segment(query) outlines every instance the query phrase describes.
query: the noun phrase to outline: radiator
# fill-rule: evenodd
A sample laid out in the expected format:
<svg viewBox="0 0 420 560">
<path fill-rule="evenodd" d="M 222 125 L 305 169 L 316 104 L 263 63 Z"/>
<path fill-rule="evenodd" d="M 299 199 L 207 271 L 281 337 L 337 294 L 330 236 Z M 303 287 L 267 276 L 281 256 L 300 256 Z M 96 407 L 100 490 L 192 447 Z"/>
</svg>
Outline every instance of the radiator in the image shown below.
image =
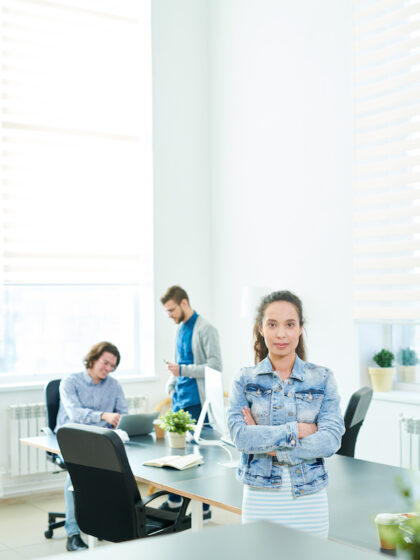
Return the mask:
<svg viewBox="0 0 420 560">
<path fill-rule="evenodd" d="M 10 405 L 9 410 L 9 421 L 10 425 L 9 434 L 10 438 L 9 442 L 10 460 L 10 474 L 14 476 L 34 474 L 48 472 L 57 471 L 57 466 L 46 460 L 46 455 L 45 451 L 41 450 L 21 444 L 19 440 L 24 437 L 30 437 L 42 435 L 41 429 L 47 425 L 45 403 L 27 403 L 29 404 Z M 129 413 L 135 413 L 146 412 L 148 408 L 148 401 L 147 397 L 141 396 L 126 396 Z"/>
<path fill-rule="evenodd" d="M 420 469 L 420 418 L 406 417 L 400 414 L 399 421 L 399 431 L 400 453 L 400 466 L 412 469 Z"/>
<path fill-rule="evenodd" d="M 45 403 L 32 403 L 19 405 L 10 405 L 9 410 L 10 428 L 9 432 L 10 442 L 10 473 L 12 476 L 32 474 L 57 470 L 53 464 L 47 461 L 45 451 L 20 444 L 19 439 L 23 437 L 37 436 L 41 435 L 41 429 L 47 425 L 45 409 Z"/>
</svg>

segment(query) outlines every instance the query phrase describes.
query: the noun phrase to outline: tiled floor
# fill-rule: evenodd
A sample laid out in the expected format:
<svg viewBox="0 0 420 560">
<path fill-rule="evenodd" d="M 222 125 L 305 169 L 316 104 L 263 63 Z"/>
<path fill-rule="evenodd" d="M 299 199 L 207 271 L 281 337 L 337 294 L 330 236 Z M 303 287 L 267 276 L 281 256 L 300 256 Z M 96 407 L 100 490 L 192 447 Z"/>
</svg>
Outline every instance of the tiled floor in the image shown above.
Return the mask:
<svg viewBox="0 0 420 560">
<path fill-rule="evenodd" d="M 63 493 L 38 494 L 12 499 L 0 500 L 0 560 L 18 560 L 36 558 L 65 552 L 66 538 L 64 528 L 58 529 L 54 534 L 53 538 L 48 540 L 43 536 L 47 525 L 47 511 L 63 511 L 64 505 Z M 204 530 L 208 527 L 223 524 L 240 524 L 240 516 L 212 507 L 212 520 L 204 525 Z M 109 546 L 109 543 L 101 542 L 97 546 Z M 145 489 L 141 488 L 142 495 L 146 495 Z"/>
</svg>

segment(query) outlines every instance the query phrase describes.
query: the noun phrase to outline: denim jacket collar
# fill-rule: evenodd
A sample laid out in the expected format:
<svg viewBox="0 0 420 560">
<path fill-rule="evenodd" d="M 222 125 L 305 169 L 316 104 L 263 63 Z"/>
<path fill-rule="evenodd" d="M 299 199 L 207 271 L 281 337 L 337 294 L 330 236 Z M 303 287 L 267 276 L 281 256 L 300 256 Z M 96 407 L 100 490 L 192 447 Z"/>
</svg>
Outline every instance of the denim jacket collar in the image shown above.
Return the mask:
<svg viewBox="0 0 420 560">
<path fill-rule="evenodd" d="M 298 380 L 303 382 L 305 375 L 305 367 L 304 363 L 296 353 L 295 358 L 295 362 L 290 377 Z M 267 354 L 267 357 L 260 362 L 256 367 L 255 372 L 256 375 L 262 374 L 273 373 L 273 367 L 269 358 Z"/>
</svg>

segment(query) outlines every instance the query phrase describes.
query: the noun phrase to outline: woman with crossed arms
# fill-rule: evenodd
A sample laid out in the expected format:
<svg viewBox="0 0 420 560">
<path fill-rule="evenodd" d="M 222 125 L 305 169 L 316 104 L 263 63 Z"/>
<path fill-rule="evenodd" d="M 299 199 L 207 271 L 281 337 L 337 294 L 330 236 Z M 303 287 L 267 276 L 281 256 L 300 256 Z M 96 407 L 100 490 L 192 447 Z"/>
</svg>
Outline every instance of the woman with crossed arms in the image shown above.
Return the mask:
<svg viewBox="0 0 420 560">
<path fill-rule="evenodd" d="M 264 519 L 327 538 L 329 525 L 326 487 L 329 480 L 324 459 L 332 455 L 339 449 L 344 428 L 335 380 L 329 369 L 307 362 L 302 332 L 303 328 L 302 304 L 298 297 L 287 291 L 278 291 L 264 297 L 258 309 L 254 330 L 255 367 L 244 367 L 234 379 L 229 399 L 228 422 L 230 434 L 236 446 L 242 453 L 237 475 L 244 484 L 242 515 L 243 523 Z"/>
</svg>

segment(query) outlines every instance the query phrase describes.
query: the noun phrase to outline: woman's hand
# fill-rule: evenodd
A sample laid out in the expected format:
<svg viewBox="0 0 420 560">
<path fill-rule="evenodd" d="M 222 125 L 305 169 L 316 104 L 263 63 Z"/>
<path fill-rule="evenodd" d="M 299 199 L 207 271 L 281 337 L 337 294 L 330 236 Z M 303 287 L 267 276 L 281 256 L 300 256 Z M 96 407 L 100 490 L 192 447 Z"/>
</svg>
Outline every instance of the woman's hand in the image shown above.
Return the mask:
<svg viewBox="0 0 420 560">
<path fill-rule="evenodd" d="M 317 432 L 318 430 L 317 425 L 313 423 L 298 423 L 298 438 L 301 439 L 313 434 Z"/>
<path fill-rule="evenodd" d="M 245 422 L 247 426 L 256 425 L 256 423 L 249 408 L 248 407 L 244 407 L 241 411 Z"/>
</svg>

